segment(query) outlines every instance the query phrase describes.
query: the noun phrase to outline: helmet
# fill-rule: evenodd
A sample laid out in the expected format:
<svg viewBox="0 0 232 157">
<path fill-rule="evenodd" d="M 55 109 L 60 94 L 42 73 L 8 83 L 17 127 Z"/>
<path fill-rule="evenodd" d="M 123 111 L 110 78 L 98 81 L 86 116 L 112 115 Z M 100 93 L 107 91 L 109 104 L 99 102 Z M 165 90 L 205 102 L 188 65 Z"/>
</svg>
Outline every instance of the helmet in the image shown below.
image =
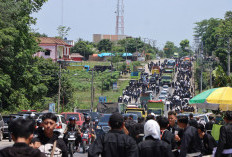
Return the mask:
<svg viewBox="0 0 232 157">
<path fill-rule="evenodd" d="M 85 121 L 90 121 L 91 117 L 88 115 L 85 116 Z"/>
<path fill-rule="evenodd" d="M 75 121 L 77 119 L 75 117 L 71 117 L 70 116 L 69 121 Z"/>
</svg>

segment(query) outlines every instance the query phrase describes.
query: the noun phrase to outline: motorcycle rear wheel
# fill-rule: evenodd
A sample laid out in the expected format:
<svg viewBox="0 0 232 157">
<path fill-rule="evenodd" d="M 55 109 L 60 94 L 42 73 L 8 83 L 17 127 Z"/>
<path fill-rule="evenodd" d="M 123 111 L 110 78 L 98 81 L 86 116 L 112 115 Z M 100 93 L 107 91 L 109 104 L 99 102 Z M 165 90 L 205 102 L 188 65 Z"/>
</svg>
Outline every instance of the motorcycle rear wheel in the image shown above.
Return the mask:
<svg viewBox="0 0 232 157">
<path fill-rule="evenodd" d="M 83 141 L 82 144 L 83 149 L 83 153 L 86 153 L 86 141 Z"/>
</svg>

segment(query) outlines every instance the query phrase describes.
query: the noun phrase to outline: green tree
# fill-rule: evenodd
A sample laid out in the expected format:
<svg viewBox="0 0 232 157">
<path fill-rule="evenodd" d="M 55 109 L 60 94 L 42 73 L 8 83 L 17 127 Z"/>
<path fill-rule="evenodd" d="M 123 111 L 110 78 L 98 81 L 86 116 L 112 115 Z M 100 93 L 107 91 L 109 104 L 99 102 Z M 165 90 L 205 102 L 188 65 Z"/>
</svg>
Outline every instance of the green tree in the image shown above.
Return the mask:
<svg viewBox="0 0 232 157">
<path fill-rule="evenodd" d="M 72 29 L 70 27 L 60 25 L 60 27 L 59 25 L 57 29 L 58 33 L 59 36 L 57 37 L 61 37 L 59 38 L 63 39 L 68 36 L 68 32 Z"/>
<path fill-rule="evenodd" d="M 6 91 L 2 92 L 1 101 L 3 108 L 7 109 L 11 111 L 22 109 L 29 109 L 35 102 L 39 102 L 42 97 L 47 93 L 47 89 L 41 81 L 41 76 L 39 71 L 37 67 L 33 65 L 34 61 L 33 54 L 39 50 L 38 44 L 34 35 L 30 30 L 30 25 L 35 24 L 35 19 L 30 16 L 32 12 L 37 12 L 46 1 L 47 0 L 22 1 L 9 0 L 5 1 L 1 1 L 0 4 L 1 11 L 0 22 L 0 70 L 1 80 L 0 78 L 1 87 L 0 91 L 7 89 Z M 5 81 L 7 78 L 7 82 Z"/>
<path fill-rule="evenodd" d="M 173 42 L 169 41 L 167 41 L 164 47 L 164 54 L 167 56 L 165 57 L 171 58 L 169 57 L 173 56 L 175 50 L 175 46 Z"/>
<path fill-rule="evenodd" d="M 108 52 L 112 50 L 112 47 L 113 43 L 108 39 L 104 39 L 100 41 L 97 46 L 99 51 L 102 52 Z"/>
<path fill-rule="evenodd" d="M 76 43 L 75 43 L 74 47 L 71 48 L 71 53 L 79 53 L 87 59 L 89 58 L 89 55 L 92 55 L 94 51 L 93 50 L 92 51 L 93 47 L 92 45 L 88 45 L 87 42 L 80 40 Z"/>
<path fill-rule="evenodd" d="M 144 48 L 145 43 L 140 40 L 142 39 L 138 38 L 126 38 L 128 39 L 123 39 L 118 41 L 118 44 L 122 46 L 123 48 L 124 46 L 125 51 L 128 52 L 132 53 L 136 52 L 136 50 L 141 52 L 145 50 L 145 46 Z"/>
</svg>

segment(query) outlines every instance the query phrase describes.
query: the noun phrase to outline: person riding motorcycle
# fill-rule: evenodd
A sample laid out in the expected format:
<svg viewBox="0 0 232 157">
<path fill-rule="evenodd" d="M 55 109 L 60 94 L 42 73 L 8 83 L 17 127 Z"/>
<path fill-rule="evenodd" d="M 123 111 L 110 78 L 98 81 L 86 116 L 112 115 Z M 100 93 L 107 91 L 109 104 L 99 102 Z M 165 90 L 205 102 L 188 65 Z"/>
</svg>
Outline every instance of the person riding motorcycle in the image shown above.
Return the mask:
<svg viewBox="0 0 232 157">
<path fill-rule="evenodd" d="M 91 118 L 88 114 L 86 117 L 85 115 L 85 121 L 82 126 L 82 132 L 86 131 L 88 129 L 90 131 L 91 137 L 91 143 L 94 142 L 95 138 L 94 124 L 95 123 L 91 122 Z"/>
<path fill-rule="evenodd" d="M 65 136 L 64 135 L 64 140 L 65 140 L 67 144 L 68 142 L 68 132 L 72 131 L 76 131 L 76 138 L 75 143 L 77 151 L 79 151 L 79 142 L 80 144 L 82 140 L 81 137 L 81 131 L 79 127 L 76 123 L 76 118 L 74 117 L 70 117 L 69 120 L 69 122 L 64 132 Z"/>
</svg>

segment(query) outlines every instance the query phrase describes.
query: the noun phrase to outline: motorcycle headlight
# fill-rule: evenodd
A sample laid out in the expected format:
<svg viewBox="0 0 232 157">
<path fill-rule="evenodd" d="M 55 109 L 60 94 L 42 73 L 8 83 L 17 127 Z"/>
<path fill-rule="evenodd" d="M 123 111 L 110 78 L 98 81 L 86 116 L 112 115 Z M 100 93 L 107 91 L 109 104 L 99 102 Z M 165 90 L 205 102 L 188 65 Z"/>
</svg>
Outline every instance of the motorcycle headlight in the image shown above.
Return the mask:
<svg viewBox="0 0 232 157">
<path fill-rule="evenodd" d="M 96 129 L 101 129 L 101 126 L 97 126 Z"/>
</svg>

